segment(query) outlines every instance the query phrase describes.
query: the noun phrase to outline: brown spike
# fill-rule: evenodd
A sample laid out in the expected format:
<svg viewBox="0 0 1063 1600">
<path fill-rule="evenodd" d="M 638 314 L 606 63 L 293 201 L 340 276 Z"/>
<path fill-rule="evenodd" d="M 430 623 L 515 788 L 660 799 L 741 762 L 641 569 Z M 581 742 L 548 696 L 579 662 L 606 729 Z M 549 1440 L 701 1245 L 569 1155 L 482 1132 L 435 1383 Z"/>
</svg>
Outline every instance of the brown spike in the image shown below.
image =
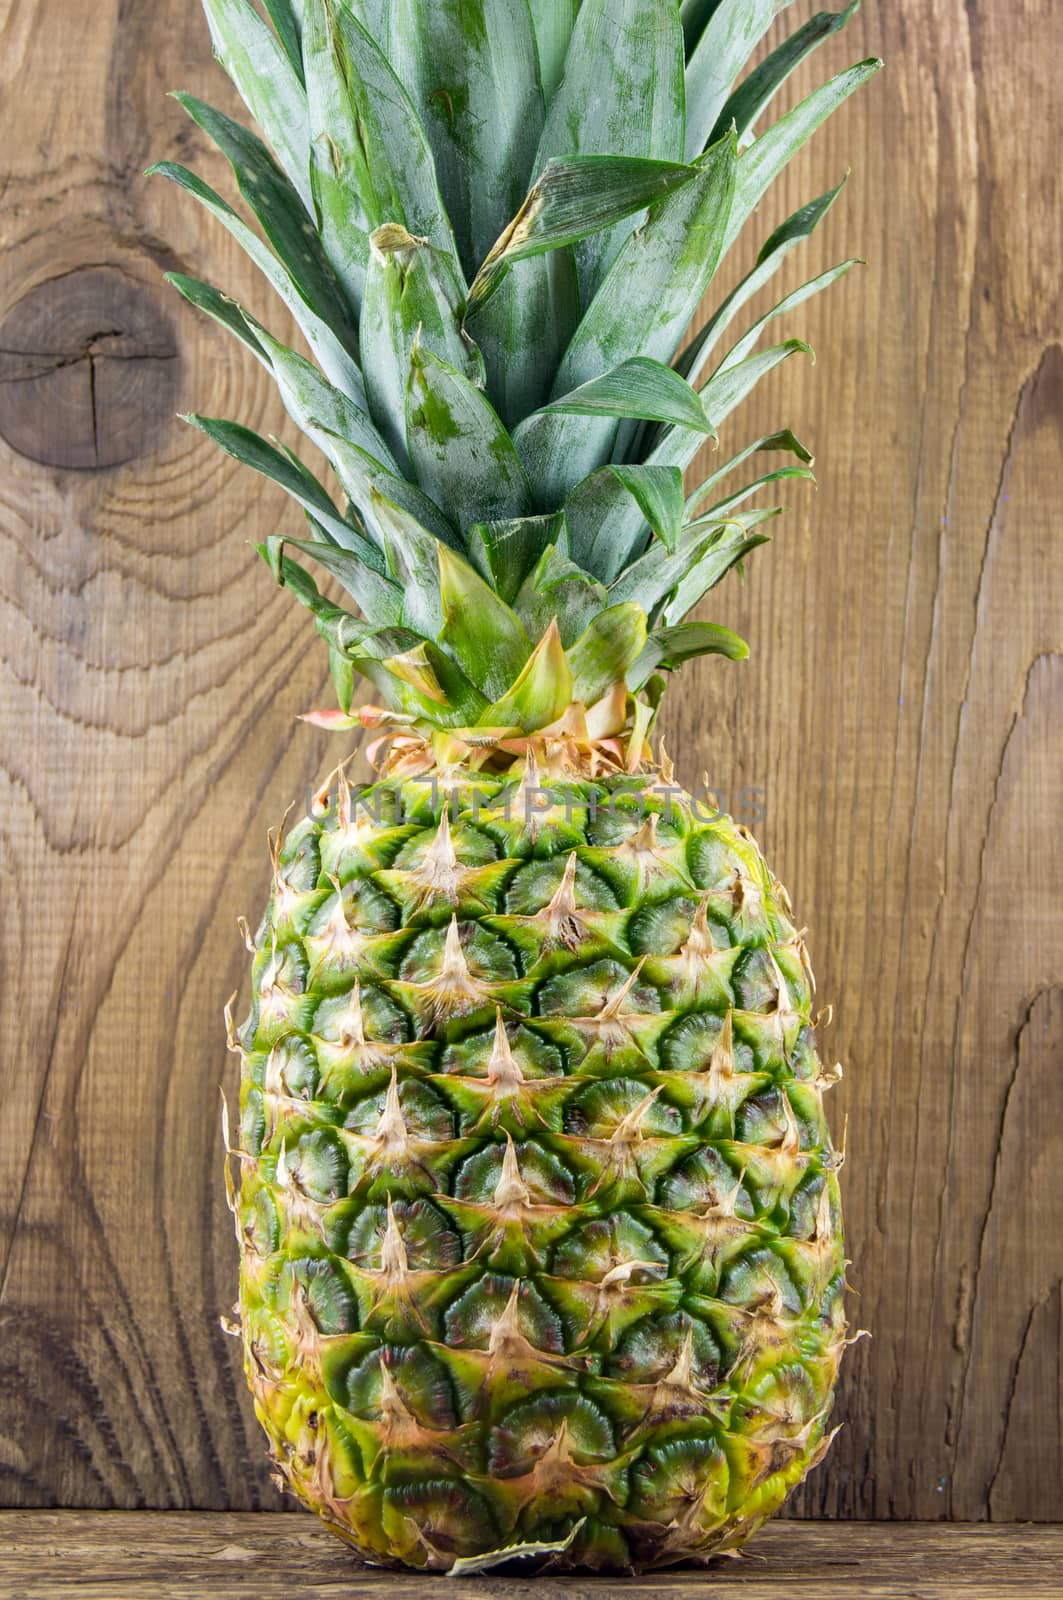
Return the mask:
<svg viewBox="0 0 1063 1600">
<path fill-rule="evenodd" d="M 642 1124 L 647 1114 L 662 1092 L 663 1085 L 658 1085 L 635 1107 L 619 1123 L 610 1138 L 609 1144 L 630 1144 L 643 1141 Z"/>
<path fill-rule="evenodd" d="M 663 788 L 671 788 L 675 786 L 675 771 L 673 763 L 666 750 L 663 735 L 659 742 L 659 758 L 660 774 Z"/>
<path fill-rule="evenodd" d="M 501 1174 L 494 1195 L 494 1205 L 497 1211 L 504 1214 L 518 1212 L 531 1202 L 531 1193 L 522 1177 L 512 1136 L 507 1133 L 507 1144 L 503 1159 Z"/>
<path fill-rule="evenodd" d="M 356 977 L 349 996 L 348 1007 L 339 1020 L 340 1042 L 344 1049 L 364 1050 L 366 1043 L 366 1039 L 360 985 L 360 979 Z"/>
<path fill-rule="evenodd" d="M 389 1194 L 387 1205 L 387 1226 L 381 1249 L 381 1272 L 389 1288 L 400 1288 L 409 1275 L 408 1256 L 402 1232 L 398 1225 L 394 1212 L 393 1201 Z"/>
<path fill-rule="evenodd" d="M 496 1023 L 494 1047 L 488 1063 L 487 1078 L 501 1093 L 512 1093 L 525 1082 L 524 1074 L 510 1046 L 501 1007 L 496 1009 Z"/>
<path fill-rule="evenodd" d="M 635 854 L 656 854 L 658 849 L 657 842 L 657 834 L 659 823 L 659 815 L 655 812 L 650 812 L 638 832 L 625 841 L 625 849 Z"/>
<path fill-rule="evenodd" d="M 711 894 L 706 892 L 699 903 L 695 917 L 691 925 L 690 933 L 680 952 L 690 965 L 695 970 L 697 963 L 715 954 L 715 949 L 709 924 L 708 913 Z"/>
<path fill-rule="evenodd" d="M 575 889 L 578 861 L 577 854 L 574 850 L 569 855 L 561 882 L 550 902 L 537 915 L 536 920 L 542 922 L 547 930 L 547 937 L 570 951 L 574 951 L 578 948 L 585 926 L 578 910 Z"/>
<path fill-rule="evenodd" d="M 239 1041 L 233 1015 L 233 1006 L 237 998 L 238 992 L 234 991 L 225 1005 L 223 1013 L 226 1031 L 227 1048 L 230 1053 L 237 1055 L 243 1060 L 247 1053 Z"/>
<path fill-rule="evenodd" d="M 378 1163 L 385 1161 L 404 1161 L 409 1152 L 409 1133 L 402 1113 L 397 1074 L 397 1069 L 393 1065 L 390 1082 L 382 1112 L 374 1132 L 374 1138 L 378 1152 Z"/>
<path fill-rule="evenodd" d="M 616 994 L 610 997 L 594 1020 L 603 1023 L 614 1021 L 620 1016 L 622 1007 L 638 981 L 647 959 L 644 955 L 639 961 L 636 967 Z"/>
<path fill-rule="evenodd" d="M 726 1015 L 710 1061 L 709 1070 L 710 1078 L 718 1084 L 727 1083 L 735 1077 L 735 1071 L 733 1045 L 733 1011 L 729 1009 Z"/>
</svg>

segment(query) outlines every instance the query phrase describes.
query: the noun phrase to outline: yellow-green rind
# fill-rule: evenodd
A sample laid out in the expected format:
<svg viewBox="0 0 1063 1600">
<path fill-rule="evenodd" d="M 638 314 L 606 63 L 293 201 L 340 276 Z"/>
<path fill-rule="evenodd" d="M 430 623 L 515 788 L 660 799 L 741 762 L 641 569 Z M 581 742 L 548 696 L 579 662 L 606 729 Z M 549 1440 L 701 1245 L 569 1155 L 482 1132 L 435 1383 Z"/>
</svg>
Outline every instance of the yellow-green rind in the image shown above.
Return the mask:
<svg viewBox="0 0 1063 1600">
<path fill-rule="evenodd" d="M 786 898 L 746 829 L 646 777 L 549 787 L 458 773 L 349 795 L 344 785 L 293 829 L 277 854 L 273 897 L 254 944 L 252 1012 L 237 1041 L 243 1057 L 237 1220 L 242 1252 L 241 1309 L 247 1376 L 283 1482 L 369 1560 L 437 1570 L 531 1546 L 523 1565 L 624 1572 L 704 1558 L 744 1542 L 822 1455 L 846 1323 L 837 1167 L 821 1099 L 834 1078 L 816 1054 L 811 971 Z"/>
</svg>

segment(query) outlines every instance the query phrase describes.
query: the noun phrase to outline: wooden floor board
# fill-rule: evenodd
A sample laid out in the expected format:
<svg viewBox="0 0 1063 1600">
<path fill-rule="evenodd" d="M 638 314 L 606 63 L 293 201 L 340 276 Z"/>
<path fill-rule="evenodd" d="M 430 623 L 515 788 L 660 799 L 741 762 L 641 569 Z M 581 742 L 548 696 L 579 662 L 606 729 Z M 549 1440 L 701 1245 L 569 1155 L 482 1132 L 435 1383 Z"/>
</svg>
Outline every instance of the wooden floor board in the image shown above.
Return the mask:
<svg viewBox="0 0 1063 1600">
<path fill-rule="evenodd" d="M 1063 1596 L 1063 1527 L 998 1525 L 963 1526 L 790 1522 L 768 1527 L 743 1559 L 629 1579 L 485 1576 L 465 1580 L 375 1571 L 357 1565 L 339 1541 L 304 1515 L 256 1514 L 0 1513 L 0 1600 L 57 1600 L 75 1592 L 79 1600 L 288 1600 L 294 1592 L 303 1600 L 407 1600 L 590 1600 L 622 1592 L 626 1600 L 689 1600 L 734 1595 L 736 1600 L 779 1600 L 786 1594 L 819 1600 L 1055 1600 Z"/>
</svg>

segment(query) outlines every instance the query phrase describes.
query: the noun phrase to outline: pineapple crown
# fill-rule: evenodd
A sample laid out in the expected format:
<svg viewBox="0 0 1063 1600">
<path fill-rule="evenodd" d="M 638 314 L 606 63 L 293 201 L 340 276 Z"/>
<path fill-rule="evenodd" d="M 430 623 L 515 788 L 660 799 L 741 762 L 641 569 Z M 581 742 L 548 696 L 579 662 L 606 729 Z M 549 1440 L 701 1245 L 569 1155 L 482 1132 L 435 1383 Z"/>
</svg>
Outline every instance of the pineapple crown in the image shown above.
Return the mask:
<svg viewBox="0 0 1063 1600">
<path fill-rule="evenodd" d="M 747 506 L 756 491 L 784 478 L 810 478 L 811 455 L 788 429 L 755 440 L 687 495 L 683 472 L 761 377 L 807 345 L 793 338 L 763 348 L 767 325 L 846 273 L 848 260 L 791 292 L 733 342 L 732 321 L 825 215 L 842 186 L 807 203 L 768 238 L 750 271 L 684 348 L 685 335 L 720 262 L 769 186 L 828 115 L 881 64 L 866 60 L 834 77 L 755 137 L 753 129 L 792 70 L 857 9 L 817 14 L 744 70 L 785 0 L 265 0 L 203 0 L 217 54 L 267 141 L 189 94 L 177 98 L 225 156 L 261 232 L 188 168 L 168 161 L 153 169 L 185 188 L 234 235 L 293 315 L 313 360 L 288 348 L 230 297 L 196 278 L 170 275 L 179 292 L 237 336 L 272 374 L 289 415 L 324 456 L 343 494 L 341 505 L 298 456 L 231 420 L 189 417 L 224 450 L 285 488 L 305 512 L 311 538 L 272 537 L 260 549 L 278 581 L 309 609 L 328 644 L 340 710 L 314 716 L 326 726 L 382 725 L 405 745 L 496 761 L 551 728 L 637 767 L 669 672 L 701 653 L 743 658 L 748 646 L 720 624 L 683 619 L 758 544 L 779 507 Z M 762 451 L 795 458 L 736 489 L 722 482 Z M 308 558 L 339 582 L 358 611 L 326 598 L 303 563 Z M 357 676 L 369 679 L 384 706 L 351 712 Z"/>
</svg>

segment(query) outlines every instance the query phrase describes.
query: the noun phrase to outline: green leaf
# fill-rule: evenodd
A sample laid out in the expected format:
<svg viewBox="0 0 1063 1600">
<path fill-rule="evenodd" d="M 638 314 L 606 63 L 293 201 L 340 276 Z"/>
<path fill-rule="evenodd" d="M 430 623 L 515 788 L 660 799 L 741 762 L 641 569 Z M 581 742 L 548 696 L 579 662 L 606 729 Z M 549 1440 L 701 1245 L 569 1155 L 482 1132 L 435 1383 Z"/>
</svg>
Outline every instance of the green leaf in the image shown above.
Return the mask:
<svg viewBox="0 0 1063 1600">
<path fill-rule="evenodd" d="M 253 331 L 241 307 L 236 302 L 213 287 L 200 280 L 178 273 L 167 273 L 166 278 L 189 303 L 205 313 L 240 340 L 269 368 L 269 360 L 263 347 Z"/>
<path fill-rule="evenodd" d="M 454 242 L 437 183 L 431 148 L 424 128 L 409 97 L 380 47 L 341 0 L 305 0 L 303 44 L 311 122 L 313 187 L 324 245 L 355 306 L 360 306 L 369 254 L 368 234 L 384 223 L 400 223 L 414 236 L 424 237 L 455 262 Z"/>
<path fill-rule="evenodd" d="M 431 536 L 453 544 L 456 535 L 438 507 L 402 476 L 387 446 L 365 414 L 323 378 L 313 365 L 272 337 L 261 325 L 244 312 L 248 329 L 256 341 L 292 420 L 326 455 L 345 491 L 371 528 L 375 528 L 373 490 L 379 491 L 415 518 Z"/>
<path fill-rule="evenodd" d="M 675 550 L 682 528 L 684 512 L 683 474 L 678 467 L 612 465 L 610 470 L 636 502 L 650 527 L 670 553 Z"/>
<path fill-rule="evenodd" d="M 704 502 L 711 491 L 724 478 L 737 469 L 758 452 L 783 450 L 792 453 L 804 464 L 810 466 L 815 458 L 790 430 L 782 430 L 774 434 L 760 437 L 723 465 L 716 468 L 688 498 L 686 504 L 686 515 L 691 517 Z"/>
<path fill-rule="evenodd" d="M 390 51 L 398 75 L 407 86 L 432 144 L 440 187 L 469 281 L 510 218 L 516 213 L 529 182 L 544 115 L 535 34 L 527 0 L 392 0 Z M 422 231 L 404 219 L 412 232 Z"/>
<path fill-rule="evenodd" d="M 753 550 L 770 541 L 765 534 L 741 534 L 733 528 L 727 528 L 724 537 L 708 546 L 699 560 L 691 566 L 677 586 L 664 611 L 664 620 L 668 625 L 678 624 L 727 573 L 740 564 Z M 737 521 L 749 527 L 780 515 L 782 508 L 773 506 L 756 513 L 740 514 Z"/>
<path fill-rule="evenodd" d="M 707 654 L 720 654 L 736 662 L 749 657 L 749 645 L 735 633 L 717 624 L 706 622 L 693 622 L 653 631 L 650 635 L 645 648 L 633 665 L 627 679 L 629 689 L 636 694 L 656 671 L 674 671 L 686 661 Z"/>
<path fill-rule="evenodd" d="M 374 632 L 350 613 L 336 606 L 321 595 L 314 580 L 306 570 L 284 554 L 284 539 L 274 538 L 256 548 L 269 565 L 279 586 L 288 590 L 314 615 L 318 632 L 329 645 L 330 670 L 340 710 L 349 715 L 353 701 L 356 673 L 347 651 L 360 639 L 373 636 Z"/>
<path fill-rule="evenodd" d="M 647 635 L 647 618 L 639 606 L 628 603 L 611 607 L 594 618 L 586 630 L 567 653 L 573 681 L 573 699 L 588 707 L 593 706 L 606 695 L 615 683 L 622 679 L 643 650 Z"/>
<path fill-rule="evenodd" d="M 734 345 L 721 362 L 714 377 L 738 365 L 754 348 L 762 332 L 769 322 L 790 312 L 817 294 L 830 287 L 861 262 L 851 258 L 824 272 L 787 295 L 752 325 L 745 335 Z"/>
<path fill-rule="evenodd" d="M 313 213 L 309 178 L 309 143 L 307 101 L 301 80 L 284 46 L 248 0 L 203 0 L 216 54 L 257 123 L 271 143 L 307 211 Z"/>
<path fill-rule="evenodd" d="M 553 99 L 562 76 L 568 49 L 581 0 L 529 0 L 538 49 L 541 82 L 547 105 Z"/>
<path fill-rule="evenodd" d="M 457 659 L 476 686 L 492 701 L 500 697 L 516 679 L 532 652 L 532 644 L 519 618 L 462 558 L 439 546 L 439 571 L 443 618 L 440 641 Z"/>
<path fill-rule="evenodd" d="M 343 0 L 385 55 L 389 52 L 391 0 Z"/>
<path fill-rule="evenodd" d="M 645 525 L 641 511 L 629 497 L 604 492 L 596 504 L 588 489 L 581 484 L 565 503 L 566 517 L 572 534 L 574 554 L 611 583 L 624 566 L 628 565 L 644 543 Z M 796 339 L 750 357 L 713 380 L 700 392 L 707 414 L 719 426 L 763 376 L 794 352 L 811 353 L 808 346 Z M 645 465 L 652 468 L 675 467 L 684 471 L 704 444 L 704 436 L 687 428 L 673 427 L 666 430 L 647 455 Z"/>
<path fill-rule="evenodd" d="M 487 702 L 469 681 L 459 666 L 432 642 L 427 640 L 402 654 L 379 661 L 375 655 L 357 659 L 354 664 L 359 671 L 371 681 L 395 709 L 440 727 L 461 727 L 477 722 Z"/>
<path fill-rule="evenodd" d="M 321 566 L 341 584 L 376 626 L 398 624 L 401 620 L 402 593 L 366 566 L 357 554 L 322 540 L 299 540 L 286 538 L 280 541 L 270 540 L 266 548 L 275 548 L 278 544 L 298 550 Z M 322 525 L 312 516 L 312 525 L 319 530 Z"/>
<path fill-rule="evenodd" d="M 689 160 L 701 153 L 712 134 L 735 79 L 772 23 L 778 8 L 777 0 L 721 0 L 704 29 L 689 59 L 686 75 L 687 124 L 686 129 L 686 155 Z M 728 130 L 726 123 L 719 131 L 718 137 Z"/>
<path fill-rule="evenodd" d="M 318 632 L 328 643 L 334 684 L 341 709 L 349 713 L 353 697 L 355 660 L 382 659 L 411 650 L 425 642 L 412 632 L 392 627 L 377 627 L 363 622 L 322 595 L 310 574 L 284 553 L 287 545 L 305 551 L 314 560 L 320 560 L 319 546 L 307 541 L 289 541 L 275 536 L 256 548 L 270 567 L 277 583 L 288 590 L 314 615 Z"/>
<path fill-rule="evenodd" d="M 548 400 L 557 369 L 580 320 L 579 288 L 574 256 L 567 248 L 539 258 L 521 261 L 511 268 L 502 286 L 478 312 L 472 327 L 486 363 L 488 395 L 508 428 L 513 428 Z"/>
<path fill-rule="evenodd" d="M 740 158 L 733 204 L 725 232 L 723 252 L 729 249 L 760 199 L 798 151 L 839 106 L 882 67 L 881 60 L 870 59 L 853 66 L 822 85 L 756 139 Z"/>
<path fill-rule="evenodd" d="M 383 566 L 379 554 L 357 529 L 344 521 L 325 490 L 304 465 L 248 428 L 237 423 L 189 413 L 184 419 L 204 433 L 227 454 L 283 487 L 325 530 L 328 537 L 337 545 L 356 554 L 375 571 L 382 572 Z"/>
<path fill-rule="evenodd" d="M 449 257 L 394 223 L 373 232 L 361 324 L 362 351 L 369 405 L 396 458 L 409 470 L 406 436 L 406 396 L 410 378 L 412 349 L 416 339 L 476 385 L 484 382 L 484 361 L 478 348 L 464 332 L 464 284 L 459 282 Z"/>
<path fill-rule="evenodd" d="M 564 415 L 603 416 L 649 420 L 689 427 L 708 435 L 713 431 L 696 391 L 670 367 L 648 358 L 635 357 L 584 384 L 541 409 L 537 416 Z"/>
<path fill-rule="evenodd" d="M 769 281 L 792 250 L 809 238 L 831 207 L 844 186 L 844 178 L 841 184 L 799 209 L 771 235 L 759 254 L 756 265 L 723 302 L 676 363 L 677 369 L 693 384 L 697 383 L 706 366 L 712 350 L 741 307 Z"/>
<path fill-rule="evenodd" d="M 720 4 L 722 0 L 681 0 L 680 11 L 685 38 L 686 50 L 688 58 L 696 47 L 697 43 L 713 14 Z"/>
<path fill-rule="evenodd" d="M 766 474 L 706 508 L 696 521 L 686 523 L 687 527 L 707 526 L 726 517 L 741 504 L 764 487 L 786 480 L 802 480 L 815 482 L 815 474 L 806 467 L 796 466 L 784 466 Z"/>
<path fill-rule="evenodd" d="M 358 334 L 338 281 L 320 247 L 320 241 L 301 204 L 296 191 L 258 137 L 228 117 L 188 94 L 175 96 L 195 122 L 210 136 L 232 166 L 241 193 L 255 214 L 303 300 L 333 329 L 352 359 L 358 354 Z"/>
<path fill-rule="evenodd" d="M 304 84 L 301 42 L 301 24 L 302 0 L 263 0 L 264 8 L 273 25 L 285 53 L 300 83 Z"/>
<path fill-rule="evenodd" d="M 271 337 L 266 330 L 249 318 L 266 356 L 286 408 L 293 421 L 325 454 L 343 487 L 369 526 L 377 532 L 375 490 L 416 519 L 429 535 L 454 545 L 457 536 L 439 509 L 417 487 L 403 478 L 387 447 L 367 416 L 324 380 L 310 363 Z"/>
<path fill-rule="evenodd" d="M 522 584 L 548 546 L 558 544 L 564 536 L 564 518 L 560 513 L 548 516 L 520 518 L 475 524 L 469 529 L 468 544 L 469 558 L 480 573 L 508 606 L 514 602 Z"/>
<path fill-rule="evenodd" d="M 530 637 L 537 638 L 553 619 L 557 620 L 564 648 L 569 648 L 590 624 L 594 617 L 608 609 L 610 601 L 605 588 L 574 563 L 556 546 L 549 546 L 543 553 L 533 570 L 525 580 L 513 603 L 513 607 L 523 622 Z"/>
<path fill-rule="evenodd" d="M 411 350 L 411 371 L 407 399 L 407 443 L 420 485 L 462 532 L 475 522 L 523 516 L 533 508 L 527 478 L 511 439 L 485 395 L 463 376 L 418 341 Z"/>
<path fill-rule="evenodd" d="M 381 537 L 377 519 L 379 510 L 378 497 L 383 496 L 386 503 L 394 506 L 410 517 L 432 538 L 455 548 L 461 548 L 461 542 L 439 507 L 420 489 L 403 476 L 388 471 L 358 446 L 321 428 L 322 447 L 326 448 L 340 478 L 366 523 Z"/>
<path fill-rule="evenodd" d="M 653 548 L 625 569 L 609 587 L 609 598 L 614 603 L 633 600 L 652 618 L 660 605 L 705 561 L 715 561 L 744 542 L 750 529 L 778 512 L 778 507 L 765 510 L 738 514 L 724 522 L 707 527 L 695 526 L 684 529 L 674 553 L 663 556 L 659 549 Z M 720 571 L 719 576 L 741 556 L 733 555 Z M 667 621 L 680 620 L 669 615 Z"/>
<path fill-rule="evenodd" d="M 486 709 L 479 720 L 482 726 L 518 727 L 529 733 L 551 725 L 563 715 L 573 700 L 572 677 L 557 624 L 552 621 L 516 680 L 504 695 Z"/>
<path fill-rule="evenodd" d="M 684 52 L 682 31 L 675 5 L 662 5 L 659 0 L 582 0 L 566 57 L 563 78 L 548 112 L 534 166 L 539 172 L 551 159 L 585 155 L 635 156 L 679 163 L 684 157 Z M 632 227 L 627 224 L 588 238 L 577 251 L 582 298 L 589 304 Z"/>
<path fill-rule="evenodd" d="M 732 202 L 736 158 L 735 141 L 729 136 L 701 159 L 698 177 L 654 207 L 646 224 L 625 245 L 570 344 L 554 386 L 555 399 L 635 355 L 669 363 L 714 272 Z M 551 429 L 550 474 L 539 490 L 555 504 L 563 502 L 569 491 L 598 466 L 611 459 L 618 426 L 606 419 L 556 418 Z"/>
<path fill-rule="evenodd" d="M 814 356 L 811 347 L 799 339 L 791 339 L 765 350 L 746 357 L 733 366 L 718 371 L 701 390 L 701 397 L 706 410 L 718 428 L 764 376 L 772 371 L 791 355 L 798 353 Z"/>
<path fill-rule="evenodd" d="M 516 215 L 491 248 L 469 292 L 470 316 L 488 301 L 513 263 L 573 244 L 651 206 L 698 175 L 694 166 L 630 156 L 603 154 L 551 159 L 540 173 Z"/>
<path fill-rule="evenodd" d="M 590 459 L 590 451 L 602 448 L 607 438 L 594 424 L 583 429 L 581 439 L 570 425 L 557 420 L 564 417 L 623 418 L 675 423 L 711 436 L 713 429 L 697 394 L 674 370 L 648 358 L 633 358 L 555 401 L 526 419 L 515 431 L 514 443 L 525 465 L 540 505 L 553 505 L 567 491 L 573 456 L 592 469 L 603 463 Z"/>
<path fill-rule="evenodd" d="M 573 491 L 564 505 L 573 558 L 605 583 L 611 583 L 648 540 L 647 524 L 670 552 L 675 550 L 682 527 L 684 512 L 682 471 L 672 465 L 630 465 L 614 464 L 591 475 Z"/>
<path fill-rule="evenodd" d="M 385 489 L 374 485 L 369 492 L 369 514 L 384 548 L 389 576 L 403 592 L 401 621 L 423 636 L 438 637 L 442 624 L 442 607 L 439 594 L 438 567 L 438 548 L 441 541 L 412 513 Z"/>
<path fill-rule="evenodd" d="M 563 506 L 572 559 L 605 585 L 611 583 L 637 552 L 644 549 L 649 535 L 645 514 L 639 501 L 633 497 L 630 487 L 611 465 L 591 473 L 570 492 Z M 630 468 L 637 473 L 646 469 Z"/>
<path fill-rule="evenodd" d="M 160 175 L 176 183 L 190 193 L 224 225 L 263 274 L 295 318 L 312 351 L 329 380 L 357 404 L 365 404 L 364 386 L 357 361 L 338 339 L 335 332 L 306 299 L 299 284 L 289 270 L 227 203 L 201 179 L 181 165 L 165 162 L 151 168 L 148 175 Z"/>
<path fill-rule="evenodd" d="M 744 137 L 797 66 L 828 37 L 844 28 L 859 7 L 860 0 L 853 1 L 840 13 L 821 12 L 814 15 L 758 65 L 728 99 L 719 116 L 712 137 L 718 137 L 734 123 L 741 144 L 745 142 Z"/>
<path fill-rule="evenodd" d="M 282 536 L 275 536 L 254 547 L 269 567 L 278 585 L 289 588 L 299 601 L 318 617 L 331 619 L 337 616 L 348 618 L 353 633 L 366 626 L 355 617 L 322 596 L 310 574 L 297 563 L 285 556 L 284 552 L 287 541 Z"/>
<path fill-rule="evenodd" d="M 395 473 L 399 470 L 386 444 L 366 413 L 326 380 L 312 364 L 277 340 L 248 313 L 244 313 L 245 323 L 259 346 L 277 385 L 286 410 L 294 422 L 328 457 L 348 495 L 357 501 L 364 482 L 364 465 L 353 478 L 345 472 L 343 453 L 334 449 L 337 442 L 354 445 L 375 470 Z"/>
<path fill-rule="evenodd" d="M 345 559 L 329 567 L 351 593 L 368 618 L 377 623 L 400 621 L 404 603 L 403 589 L 386 577 L 380 553 L 364 535 L 341 517 L 326 492 L 309 471 L 289 453 L 281 451 L 247 428 L 219 419 L 190 415 L 185 419 L 202 431 L 230 456 L 281 486 L 301 505 L 324 540 L 317 558 L 326 566 L 333 558 L 327 553 L 332 550 Z"/>
</svg>

